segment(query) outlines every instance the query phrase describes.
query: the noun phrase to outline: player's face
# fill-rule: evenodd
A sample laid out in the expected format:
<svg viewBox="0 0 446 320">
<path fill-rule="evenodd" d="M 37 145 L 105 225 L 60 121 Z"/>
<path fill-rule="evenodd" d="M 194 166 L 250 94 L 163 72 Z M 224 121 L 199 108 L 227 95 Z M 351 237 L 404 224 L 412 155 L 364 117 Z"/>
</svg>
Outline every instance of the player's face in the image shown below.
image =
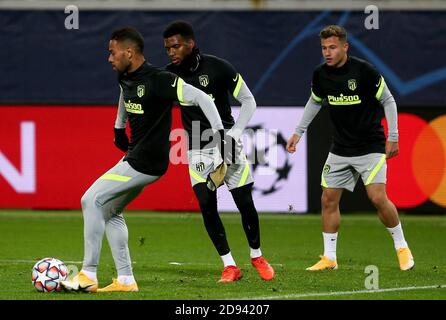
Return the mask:
<svg viewBox="0 0 446 320">
<path fill-rule="evenodd" d="M 190 39 L 186 40 L 180 35 L 175 35 L 164 39 L 164 45 L 168 56 L 171 61 L 174 65 L 180 65 L 188 55 L 190 55 L 194 46 L 194 40 Z"/>
<path fill-rule="evenodd" d="M 109 55 L 108 62 L 112 65 L 113 69 L 121 73 L 126 71 L 130 65 L 129 52 L 129 50 L 121 43 L 115 40 L 110 40 L 109 45 Z"/>
<path fill-rule="evenodd" d="M 321 39 L 322 54 L 324 58 L 327 65 L 333 67 L 337 68 L 342 66 L 347 60 L 348 42 L 340 41 L 338 37 L 333 36 L 326 39 Z"/>
</svg>

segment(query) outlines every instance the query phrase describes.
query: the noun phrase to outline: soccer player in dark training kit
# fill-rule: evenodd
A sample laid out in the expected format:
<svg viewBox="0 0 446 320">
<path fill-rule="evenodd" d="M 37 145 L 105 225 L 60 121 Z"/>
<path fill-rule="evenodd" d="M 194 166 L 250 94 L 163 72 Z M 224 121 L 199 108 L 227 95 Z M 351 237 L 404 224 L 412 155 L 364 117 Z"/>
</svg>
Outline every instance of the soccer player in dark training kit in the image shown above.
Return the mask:
<svg viewBox="0 0 446 320">
<path fill-rule="evenodd" d="M 254 98 L 242 77 L 229 62 L 217 57 L 201 53 L 195 43 L 195 38 L 193 28 L 189 23 L 182 21 L 176 21 L 167 26 L 163 34 L 165 48 L 171 62 L 166 68 L 181 77 L 190 84 L 204 91 L 214 100 L 226 131 L 224 141 L 231 141 L 233 149 L 223 161 L 229 165 L 224 180 L 240 212 L 242 223 L 250 248 L 251 263 L 256 269 L 263 280 L 270 280 L 274 278 L 274 270 L 263 257 L 260 247 L 260 235 L 258 215 L 252 197 L 253 177 L 246 157 L 239 139 L 253 114 L 256 108 L 256 103 Z M 226 236 L 224 227 L 217 211 L 217 201 L 216 186 L 207 183 L 207 178 L 217 164 L 214 155 L 217 149 L 210 144 L 204 133 L 210 126 L 201 109 L 194 106 L 186 106 L 181 109 L 183 125 L 189 137 L 188 155 L 190 179 L 202 213 L 205 227 L 224 264 L 224 269 L 221 276 L 220 282 L 229 282 L 239 280 L 242 276 L 241 271 L 237 266 L 232 256 Z M 240 115 L 236 121 L 232 118 L 228 94 L 233 95 L 241 104 Z"/>
<path fill-rule="evenodd" d="M 125 157 L 92 184 L 83 196 L 81 201 L 84 220 L 84 257 L 82 269 L 73 279 L 61 283 L 66 290 L 96 292 L 127 291 L 138 291 L 138 287 L 133 275 L 128 245 L 128 231 L 123 215 L 123 210 L 147 185 L 156 181 L 166 172 L 168 166 L 170 145 L 169 137 L 172 123 L 172 106 L 175 101 L 197 105 L 204 113 L 215 131 L 224 129 L 215 105 L 210 97 L 203 92 L 188 84 L 174 74 L 157 68 L 146 62 L 143 54 L 144 42 L 139 32 L 132 28 L 123 28 L 112 33 L 109 44 L 109 56 L 108 60 L 119 75 L 118 80 L 121 91 L 118 109 L 118 118 L 115 125 L 115 144 L 126 153 Z M 109 286 L 99 289 L 96 275 L 104 232 L 107 237 L 115 264 L 118 276 Z M 125 126 L 128 119 L 132 136 L 129 142 L 125 133 Z"/>
<path fill-rule="evenodd" d="M 317 67 L 313 74 L 311 96 L 306 104 L 303 116 L 287 144 L 287 151 L 295 152 L 297 143 L 321 108 L 323 101 L 328 104 L 329 112 L 334 129 L 333 142 L 321 175 L 321 183 L 323 190 L 321 199 L 324 251 L 319 262 L 306 269 L 312 271 L 331 269 L 337 269 L 336 247 L 340 218 L 339 204 L 344 189 L 352 192 L 360 176 L 370 200 L 377 209 L 380 220 L 387 228 L 393 239 L 401 271 L 408 270 L 414 267 L 414 260 L 404 236 L 398 213 L 393 203 L 386 196 L 386 160 L 398 155 L 399 150 L 398 143 L 397 112 L 396 103 L 383 78 L 373 66 L 365 61 L 347 54 L 349 46 L 345 29 L 340 26 L 333 25 L 325 28 L 320 33 L 321 46 L 325 63 Z M 387 142 L 381 122 L 383 111 L 389 128 Z"/>
</svg>

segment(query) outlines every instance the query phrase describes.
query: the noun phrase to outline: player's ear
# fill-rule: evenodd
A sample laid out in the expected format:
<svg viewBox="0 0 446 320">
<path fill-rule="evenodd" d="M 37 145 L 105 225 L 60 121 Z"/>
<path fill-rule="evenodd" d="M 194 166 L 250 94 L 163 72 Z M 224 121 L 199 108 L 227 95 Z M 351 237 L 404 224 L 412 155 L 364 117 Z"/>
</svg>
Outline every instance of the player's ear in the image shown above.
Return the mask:
<svg viewBox="0 0 446 320">
<path fill-rule="evenodd" d="M 126 55 L 129 60 L 131 60 L 134 55 L 134 49 L 131 47 L 127 47 L 126 50 Z"/>
<path fill-rule="evenodd" d="M 195 45 L 195 41 L 192 39 L 188 39 L 187 41 L 189 49 L 192 49 Z"/>
</svg>

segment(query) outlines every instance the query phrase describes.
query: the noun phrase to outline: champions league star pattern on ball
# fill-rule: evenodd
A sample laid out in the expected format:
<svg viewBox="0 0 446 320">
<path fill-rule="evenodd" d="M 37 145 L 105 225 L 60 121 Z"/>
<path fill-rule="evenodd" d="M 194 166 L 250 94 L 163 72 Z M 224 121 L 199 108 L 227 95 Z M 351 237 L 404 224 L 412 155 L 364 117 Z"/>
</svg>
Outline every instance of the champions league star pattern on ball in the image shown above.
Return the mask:
<svg viewBox="0 0 446 320">
<path fill-rule="evenodd" d="M 32 283 L 36 290 L 40 292 L 49 292 L 60 291 L 61 287 L 60 282 L 65 280 L 68 275 L 68 269 L 66 265 L 60 260 L 53 258 L 45 258 L 40 260 L 33 266 L 32 271 Z"/>
</svg>

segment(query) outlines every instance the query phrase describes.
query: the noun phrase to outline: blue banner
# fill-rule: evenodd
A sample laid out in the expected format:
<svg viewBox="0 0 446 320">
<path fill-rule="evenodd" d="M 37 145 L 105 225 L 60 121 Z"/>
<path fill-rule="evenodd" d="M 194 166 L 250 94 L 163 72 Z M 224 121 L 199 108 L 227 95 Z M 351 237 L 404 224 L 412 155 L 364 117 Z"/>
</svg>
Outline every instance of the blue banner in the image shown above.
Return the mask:
<svg viewBox="0 0 446 320">
<path fill-rule="evenodd" d="M 114 29 L 130 25 L 140 30 L 146 41 L 145 57 L 153 64 L 162 66 L 168 62 L 163 46 L 162 31 L 169 22 L 179 19 L 191 22 L 195 28 L 197 42 L 202 52 L 217 55 L 230 61 L 240 72 L 253 92 L 259 105 L 281 106 L 305 104 L 308 98 L 312 70 L 322 61 L 318 32 L 327 24 L 341 24 L 349 31 L 350 54 L 369 60 L 384 76 L 399 105 L 406 106 L 446 106 L 446 62 L 444 58 L 446 50 L 446 12 L 387 11 L 379 13 L 379 29 L 367 30 L 364 24 L 367 14 L 356 11 L 334 12 L 226 11 L 174 12 L 152 11 L 79 11 L 79 29 L 66 30 L 65 21 L 68 15 L 61 11 L 29 11 L 2 10 L 0 14 L 1 71 L 0 84 L 0 103 L 21 104 L 108 104 L 117 102 L 118 94 L 116 75 L 107 62 L 109 36 Z"/>
</svg>

